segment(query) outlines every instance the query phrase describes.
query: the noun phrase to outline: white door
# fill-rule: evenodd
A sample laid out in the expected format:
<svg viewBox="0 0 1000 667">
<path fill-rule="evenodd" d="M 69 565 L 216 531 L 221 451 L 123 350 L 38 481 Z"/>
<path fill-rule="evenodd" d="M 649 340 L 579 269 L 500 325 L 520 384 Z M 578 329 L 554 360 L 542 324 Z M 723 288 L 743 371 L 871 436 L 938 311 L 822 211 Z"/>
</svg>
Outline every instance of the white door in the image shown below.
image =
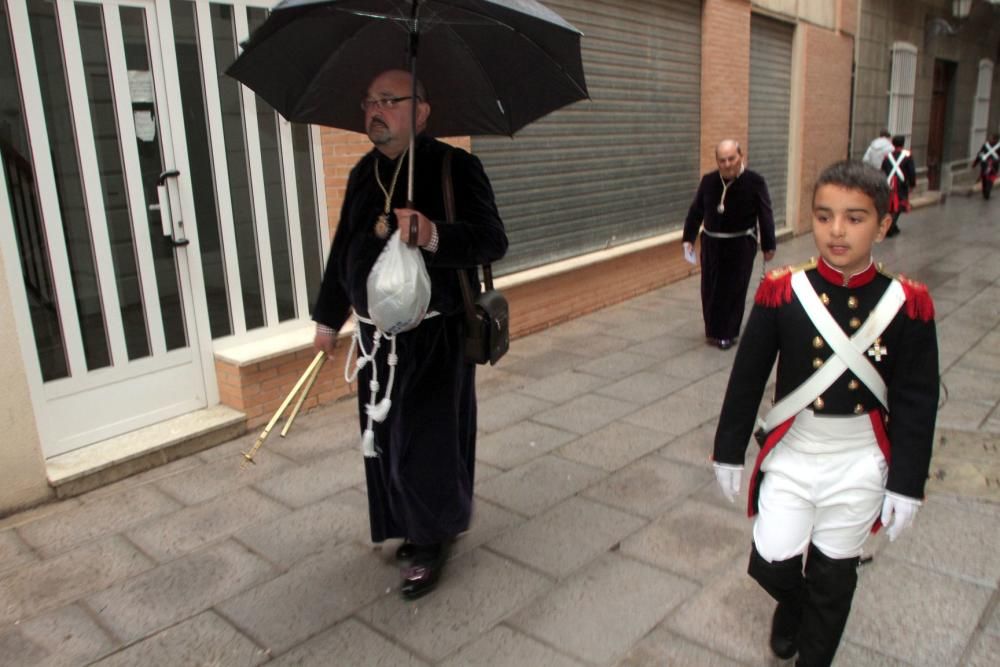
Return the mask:
<svg viewBox="0 0 1000 667">
<path fill-rule="evenodd" d="M 7 187 L 0 187 L 0 232 L 10 276 L 12 258 L 25 291 L 14 298 L 23 334 L 36 348 L 25 355 L 36 372 L 31 380 L 45 456 L 49 457 L 205 406 L 216 392 L 213 377 L 205 378 L 211 360 L 207 318 L 195 315 L 206 312 L 197 241 L 168 2 L 164 0 L 5 0 L 4 43 L 0 43 L 0 85 L 7 85 L 13 68 L 18 85 L 1 97 L 7 127 L 0 129 L 2 168 Z"/>
</svg>

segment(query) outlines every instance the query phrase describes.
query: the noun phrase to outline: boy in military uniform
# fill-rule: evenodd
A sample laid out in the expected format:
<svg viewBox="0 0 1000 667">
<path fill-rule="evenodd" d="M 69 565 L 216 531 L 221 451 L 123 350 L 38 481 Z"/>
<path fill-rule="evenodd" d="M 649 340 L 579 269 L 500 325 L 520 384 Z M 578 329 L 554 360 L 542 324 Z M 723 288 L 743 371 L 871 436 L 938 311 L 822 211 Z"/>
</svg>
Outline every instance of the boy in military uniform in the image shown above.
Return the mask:
<svg viewBox="0 0 1000 667">
<path fill-rule="evenodd" d="M 731 502 L 739 491 L 745 454 L 763 393 L 776 357 L 778 362 L 774 408 L 759 422 L 758 439 L 763 443 L 750 479 L 748 511 L 755 519 L 749 573 L 778 602 L 772 621 L 770 646 L 784 660 L 798 654 L 797 665 L 808 667 L 831 664 L 850 611 L 862 546 L 868 533 L 884 524 L 892 541 L 909 525 L 921 503 L 930 460 L 938 397 L 938 355 L 932 301 L 924 285 L 885 273 L 873 263 L 871 251 L 890 229 L 889 190 L 883 174 L 861 163 L 846 161 L 829 166 L 818 178 L 813 195 L 813 232 L 820 257 L 805 266 L 771 271 L 761 284 L 735 360 L 715 439 L 714 462 L 718 483 Z"/>
</svg>

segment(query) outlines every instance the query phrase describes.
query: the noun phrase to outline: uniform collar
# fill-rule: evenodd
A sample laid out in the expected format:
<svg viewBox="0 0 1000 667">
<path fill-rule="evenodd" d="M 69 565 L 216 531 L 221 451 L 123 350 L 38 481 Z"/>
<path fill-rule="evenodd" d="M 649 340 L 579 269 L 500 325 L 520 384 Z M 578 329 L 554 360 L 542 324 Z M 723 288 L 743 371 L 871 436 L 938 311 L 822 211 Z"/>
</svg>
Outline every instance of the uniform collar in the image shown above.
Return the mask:
<svg viewBox="0 0 1000 667">
<path fill-rule="evenodd" d="M 877 268 L 872 260 L 866 269 L 858 273 L 846 278 L 842 272 L 826 263 L 824 259 L 820 257 L 817 264 L 817 270 L 822 277 L 829 282 L 839 286 L 844 286 L 850 288 L 857 288 L 872 282 L 877 272 Z"/>
</svg>

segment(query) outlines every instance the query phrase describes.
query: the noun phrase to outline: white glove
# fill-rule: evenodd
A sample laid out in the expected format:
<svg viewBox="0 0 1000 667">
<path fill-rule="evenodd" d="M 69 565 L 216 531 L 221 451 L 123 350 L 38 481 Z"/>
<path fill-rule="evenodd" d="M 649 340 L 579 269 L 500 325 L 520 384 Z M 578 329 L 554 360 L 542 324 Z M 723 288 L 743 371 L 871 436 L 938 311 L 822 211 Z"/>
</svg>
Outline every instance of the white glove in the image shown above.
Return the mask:
<svg viewBox="0 0 1000 667">
<path fill-rule="evenodd" d="M 743 470 L 743 466 L 728 464 L 713 463 L 717 482 L 723 494 L 731 503 L 735 501 L 736 494 L 740 493 Z"/>
<path fill-rule="evenodd" d="M 886 492 L 881 514 L 881 522 L 887 529 L 889 540 L 894 541 L 904 529 L 911 525 L 921 504 L 918 500 L 908 497 Z"/>
</svg>

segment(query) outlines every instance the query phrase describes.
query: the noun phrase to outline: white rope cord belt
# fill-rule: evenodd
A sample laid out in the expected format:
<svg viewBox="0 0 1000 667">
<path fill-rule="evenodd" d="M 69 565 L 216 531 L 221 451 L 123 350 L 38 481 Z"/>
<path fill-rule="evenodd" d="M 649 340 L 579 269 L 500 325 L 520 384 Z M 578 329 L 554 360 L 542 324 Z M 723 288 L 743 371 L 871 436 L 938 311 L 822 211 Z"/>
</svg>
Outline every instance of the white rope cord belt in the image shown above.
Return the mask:
<svg viewBox="0 0 1000 667">
<path fill-rule="evenodd" d="M 702 233 L 710 237 L 724 239 L 739 238 L 745 236 L 751 236 L 756 238 L 757 234 L 756 227 L 751 227 L 739 232 L 718 232 L 710 231 L 702 227 Z"/>
<path fill-rule="evenodd" d="M 396 352 L 396 337 L 401 334 L 386 334 L 376 327 L 373 321 L 355 313 L 355 321 L 375 327 L 371 350 L 366 350 L 361 339 L 360 327 L 356 325 L 353 332 L 351 345 L 346 356 L 344 376 L 348 384 L 353 383 L 364 366 L 371 363 L 372 371 L 369 387 L 369 401 L 365 409 L 367 420 L 366 428 L 362 437 L 362 452 L 365 457 L 373 458 L 378 456 L 374 443 L 373 423 L 385 421 L 391 407 L 391 396 L 398 359 Z M 377 400 L 380 384 L 378 378 L 378 368 L 375 360 L 383 338 L 391 343 L 388 358 L 389 371 L 384 396 L 381 400 Z M 428 311 L 423 320 L 439 315 L 438 311 Z M 356 349 L 358 358 L 354 359 Z"/>
</svg>

